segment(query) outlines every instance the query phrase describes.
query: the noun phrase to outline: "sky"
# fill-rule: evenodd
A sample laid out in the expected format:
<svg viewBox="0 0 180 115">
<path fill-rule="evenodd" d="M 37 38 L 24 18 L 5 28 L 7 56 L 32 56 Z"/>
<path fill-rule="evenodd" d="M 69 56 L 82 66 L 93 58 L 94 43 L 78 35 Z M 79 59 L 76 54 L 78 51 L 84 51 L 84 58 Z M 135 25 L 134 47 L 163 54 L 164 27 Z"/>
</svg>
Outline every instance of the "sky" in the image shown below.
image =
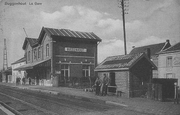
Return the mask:
<svg viewBox="0 0 180 115">
<path fill-rule="evenodd" d="M 12 63 L 24 56 L 24 52 L 22 48 L 26 35 L 23 29 L 24 27 L 29 38 L 38 38 L 42 27 L 45 27 L 61 29 L 68 29 L 76 31 L 88 32 L 92 32 L 102 39 L 102 42 L 98 46 L 98 63 L 99 63 L 109 56 L 118 55 L 124 55 L 124 42 L 123 33 L 122 10 L 118 6 L 118 0 L 50 0 L 0 0 L 0 70 L 3 66 L 3 52 L 4 44 L 3 39 L 6 39 L 7 49 L 8 66 L 11 66 L 11 62 Z M 169 38 L 171 45 L 180 42 L 180 0 L 128 0 L 127 5 L 126 12 L 129 13 L 125 15 L 126 32 L 127 52 L 128 53 L 132 50 L 132 46 L 136 47 L 164 42 Z"/>
</svg>

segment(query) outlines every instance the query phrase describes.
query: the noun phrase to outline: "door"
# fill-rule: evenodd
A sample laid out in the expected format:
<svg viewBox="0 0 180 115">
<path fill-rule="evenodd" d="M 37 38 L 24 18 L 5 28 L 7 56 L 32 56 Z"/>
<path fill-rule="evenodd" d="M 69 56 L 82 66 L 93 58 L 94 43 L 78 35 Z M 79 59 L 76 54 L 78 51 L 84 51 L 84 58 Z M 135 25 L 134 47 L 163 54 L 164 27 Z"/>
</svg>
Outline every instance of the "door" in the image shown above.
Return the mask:
<svg viewBox="0 0 180 115">
<path fill-rule="evenodd" d="M 110 72 L 110 77 L 109 75 L 110 79 L 110 83 L 108 91 L 111 92 L 115 93 L 116 92 L 116 88 L 115 77 L 115 73 L 114 72 Z"/>
</svg>

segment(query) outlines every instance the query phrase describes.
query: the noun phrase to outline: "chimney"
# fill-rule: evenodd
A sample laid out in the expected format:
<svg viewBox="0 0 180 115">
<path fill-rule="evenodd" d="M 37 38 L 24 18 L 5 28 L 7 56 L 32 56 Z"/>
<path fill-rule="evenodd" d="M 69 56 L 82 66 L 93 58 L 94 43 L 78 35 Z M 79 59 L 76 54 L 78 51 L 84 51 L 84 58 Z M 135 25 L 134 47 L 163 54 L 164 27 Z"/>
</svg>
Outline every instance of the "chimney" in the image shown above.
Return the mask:
<svg viewBox="0 0 180 115">
<path fill-rule="evenodd" d="M 166 42 L 169 43 L 169 40 L 167 38 Z"/>
<path fill-rule="evenodd" d="M 145 53 L 146 53 L 147 56 L 150 60 L 151 56 L 151 53 L 150 48 L 147 48 Z"/>
<path fill-rule="evenodd" d="M 132 46 L 133 50 L 135 47 L 136 46 Z"/>
</svg>

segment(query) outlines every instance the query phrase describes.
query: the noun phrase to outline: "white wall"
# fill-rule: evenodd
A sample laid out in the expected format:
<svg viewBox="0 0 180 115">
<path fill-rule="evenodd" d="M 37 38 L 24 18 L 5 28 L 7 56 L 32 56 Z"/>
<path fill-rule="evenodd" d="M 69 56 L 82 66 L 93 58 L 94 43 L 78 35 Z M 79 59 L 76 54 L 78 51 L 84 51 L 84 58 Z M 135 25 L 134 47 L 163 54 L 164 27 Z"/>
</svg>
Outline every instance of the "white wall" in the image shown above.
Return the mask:
<svg viewBox="0 0 180 115">
<path fill-rule="evenodd" d="M 13 64 L 12 67 L 12 81 L 9 82 L 14 83 L 16 83 L 16 78 L 19 78 L 17 77 L 22 78 L 24 77 L 24 71 L 22 71 L 14 70 L 14 69 L 19 67 L 27 63 L 23 62 L 20 62 L 22 63 Z"/>
<path fill-rule="evenodd" d="M 178 84 L 180 87 L 180 50 L 179 52 L 171 53 L 164 54 L 160 54 L 158 58 L 158 74 L 159 74 L 158 78 L 167 78 L 167 74 L 171 74 L 172 72 L 172 78 L 177 78 L 178 80 Z M 168 60 L 166 60 L 168 56 L 172 56 L 172 67 L 167 67 L 166 65 L 166 61 Z"/>
</svg>

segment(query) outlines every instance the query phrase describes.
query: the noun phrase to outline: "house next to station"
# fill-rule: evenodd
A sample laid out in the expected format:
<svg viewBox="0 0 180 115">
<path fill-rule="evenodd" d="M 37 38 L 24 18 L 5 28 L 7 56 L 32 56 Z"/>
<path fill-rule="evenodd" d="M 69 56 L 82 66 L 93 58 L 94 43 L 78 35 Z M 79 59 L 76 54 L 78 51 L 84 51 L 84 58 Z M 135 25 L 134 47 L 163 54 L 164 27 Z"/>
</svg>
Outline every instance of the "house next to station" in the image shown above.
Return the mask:
<svg viewBox="0 0 180 115">
<path fill-rule="evenodd" d="M 174 79 L 178 79 L 178 84 L 180 87 L 180 42 L 178 42 L 178 43 L 159 53 L 158 54 L 158 74 L 159 74 L 158 78 Z"/>
<path fill-rule="evenodd" d="M 145 52 L 148 50 L 146 49 L 150 49 L 150 55 L 149 53 L 151 61 L 157 66 L 158 66 L 158 57 L 157 53 L 163 51 L 171 46 L 168 39 L 167 41 L 166 39 L 166 42 L 155 44 L 148 45 L 139 47 L 133 47 L 133 48 L 129 54 L 135 54 Z M 153 70 L 153 78 L 158 78 L 158 70 Z"/>
</svg>

